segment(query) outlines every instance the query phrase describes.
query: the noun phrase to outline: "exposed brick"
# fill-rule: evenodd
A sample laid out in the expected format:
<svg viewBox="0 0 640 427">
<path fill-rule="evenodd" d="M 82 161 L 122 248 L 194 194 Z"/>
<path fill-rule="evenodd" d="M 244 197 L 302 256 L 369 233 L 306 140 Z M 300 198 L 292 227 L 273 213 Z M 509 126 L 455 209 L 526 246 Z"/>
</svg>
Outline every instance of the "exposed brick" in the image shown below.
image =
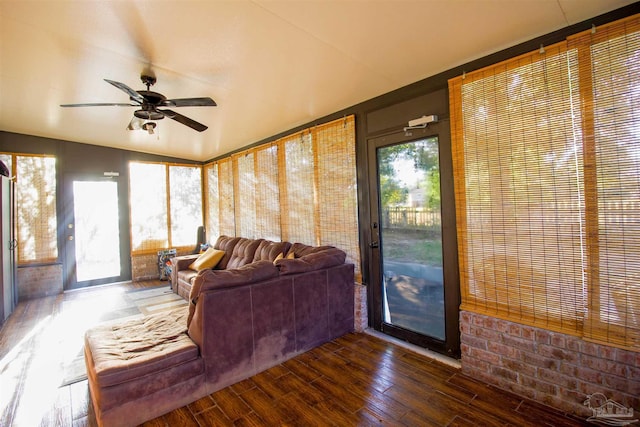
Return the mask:
<svg viewBox="0 0 640 427">
<path fill-rule="evenodd" d="M 640 368 L 635 367 L 631 366 L 627 366 L 628 378 L 635 381 L 640 381 Z"/>
<path fill-rule="evenodd" d="M 551 394 L 553 395 L 557 394 L 557 386 L 554 385 L 547 382 L 541 381 L 537 379 L 527 375 L 519 375 L 519 383 L 526 387 L 537 391 L 546 394 Z"/>
<path fill-rule="evenodd" d="M 617 360 L 617 349 L 613 347 L 605 346 L 600 345 L 602 346 L 599 346 L 599 356 L 602 358 L 614 361 Z"/>
<path fill-rule="evenodd" d="M 594 356 L 598 356 L 599 351 L 598 350 L 598 345 L 593 343 L 587 342 L 582 342 L 580 352 L 585 354 Z"/>
<path fill-rule="evenodd" d="M 522 362 L 506 358 L 502 358 L 502 367 L 506 368 L 517 373 L 532 376 L 536 375 L 537 370 L 534 366 L 528 365 Z"/>
<path fill-rule="evenodd" d="M 497 355 L 488 351 L 476 348 L 471 348 L 470 351 L 471 356 L 480 360 L 483 360 L 491 364 L 496 365 L 500 364 L 500 357 Z"/>
<path fill-rule="evenodd" d="M 37 298 L 59 294 L 63 292 L 62 264 L 51 264 L 53 265 L 33 266 L 22 266 L 18 268 L 16 273 L 17 279 L 18 297 L 19 301 L 28 299 Z"/>
<path fill-rule="evenodd" d="M 559 363 L 559 367 L 558 371 L 563 374 L 575 377 L 578 377 L 579 373 L 578 367 L 574 364 L 563 361 Z"/>
<path fill-rule="evenodd" d="M 495 328 L 498 332 L 505 333 L 509 330 L 508 329 L 510 323 L 504 320 L 500 319 L 496 319 L 496 323 Z"/>
<path fill-rule="evenodd" d="M 635 366 L 637 353 L 626 350 L 617 349 L 619 350 L 616 353 L 616 358 L 615 360 L 626 365 L 633 366 Z"/>
<path fill-rule="evenodd" d="M 508 331 L 509 335 L 517 337 L 520 337 L 521 335 L 521 326 L 517 324 L 511 323 L 508 327 Z"/>
<path fill-rule="evenodd" d="M 546 382 L 555 384 L 563 387 L 569 389 L 576 390 L 578 385 L 578 381 L 575 377 L 571 376 L 562 375 L 556 372 L 544 370 L 538 370 L 538 378 Z"/>
<path fill-rule="evenodd" d="M 484 328 L 475 328 L 474 333 L 477 337 L 481 337 L 487 340 L 494 340 L 494 341 L 499 339 L 501 335 L 498 331 L 493 330 Z"/>
<path fill-rule="evenodd" d="M 537 331 L 535 329 L 531 327 L 530 327 L 525 326 L 521 327 L 521 337 L 528 340 L 534 340 L 536 335 L 535 331 Z"/>
<path fill-rule="evenodd" d="M 627 368 L 625 365 L 621 364 L 608 360 L 597 357 L 586 355 L 582 355 L 581 360 L 581 366 L 602 372 L 604 372 L 622 377 L 626 377 L 627 373 Z"/>
<path fill-rule="evenodd" d="M 564 336 L 559 334 L 552 334 L 551 337 L 550 345 L 560 348 L 565 349 L 566 347 L 566 340 Z"/>
<path fill-rule="evenodd" d="M 588 383 L 598 385 L 602 385 L 602 373 L 594 370 L 582 367 L 578 367 L 577 371 L 577 378 L 582 381 Z"/>
<path fill-rule="evenodd" d="M 545 344 L 549 344 L 551 339 L 551 332 L 546 330 L 538 329 L 537 329 L 535 333 L 535 339 L 537 343 Z"/>
<path fill-rule="evenodd" d="M 554 359 L 537 354 L 533 353 L 523 353 L 523 362 L 533 366 L 547 370 L 553 371 L 557 371 L 559 367 L 560 362 Z"/>
<path fill-rule="evenodd" d="M 566 349 L 577 353 L 580 352 L 582 341 L 576 337 L 571 336 L 567 336 L 565 342 L 566 340 L 565 347 Z"/>
<path fill-rule="evenodd" d="M 522 358 L 521 354 L 523 353 L 519 350 L 514 348 L 495 341 L 488 341 L 487 344 L 487 348 L 488 350 L 497 354 L 501 356 L 506 357 L 513 359 L 520 359 Z"/>
<path fill-rule="evenodd" d="M 465 311 L 461 311 L 460 314 L 460 323 L 463 324 L 470 324 L 472 320 L 471 321 L 472 316 L 471 313 Z"/>
<path fill-rule="evenodd" d="M 502 339 L 503 344 L 526 351 L 531 352 L 535 351 L 535 345 L 533 341 L 528 340 L 517 337 L 507 336 L 503 336 Z"/>
<path fill-rule="evenodd" d="M 579 359 L 578 355 L 573 352 L 568 351 L 547 345 L 539 345 L 538 350 L 539 354 L 543 356 L 562 361 L 567 361 L 572 363 L 576 363 Z"/>
<path fill-rule="evenodd" d="M 517 382 L 518 380 L 518 373 L 508 369 L 497 366 L 493 366 L 491 369 L 491 373 L 496 376 L 502 378 L 506 379 L 509 381 L 513 382 Z"/>
<path fill-rule="evenodd" d="M 496 325 L 497 319 L 490 317 L 484 317 L 483 320 L 483 328 L 494 330 L 496 329 Z"/>
<path fill-rule="evenodd" d="M 638 384 L 637 382 L 635 388 L 633 382 L 634 381 L 630 381 L 625 378 L 622 378 L 618 376 L 603 374 L 603 385 L 613 390 L 617 390 L 627 394 L 640 394 L 640 388 Z"/>
<path fill-rule="evenodd" d="M 463 342 L 470 347 L 477 348 L 485 350 L 487 349 L 487 340 L 476 336 L 468 335 L 464 335 L 462 336 L 461 337 L 461 342 Z"/>
</svg>

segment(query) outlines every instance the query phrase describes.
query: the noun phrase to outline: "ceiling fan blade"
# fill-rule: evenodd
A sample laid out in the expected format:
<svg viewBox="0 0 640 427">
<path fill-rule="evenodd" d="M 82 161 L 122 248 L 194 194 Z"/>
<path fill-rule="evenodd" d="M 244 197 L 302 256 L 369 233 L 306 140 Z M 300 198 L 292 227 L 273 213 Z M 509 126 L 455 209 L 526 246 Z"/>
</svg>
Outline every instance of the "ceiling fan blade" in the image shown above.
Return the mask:
<svg viewBox="0 0 640 427">
<path fill-rule="evenodd" d="M 83 103 L 79 104 L 62 104 L 59 106 L 64 107 L 82 107 L 101 106 L 125 106 L 127 107 L 132 106 L 136 106 L 136 104 L 128 103 Z"/>
<path fill-rule="evenodd" d="M 218 106 L 211 98 L 207 97 L 199 97 L 197 98 L 190 98 L 170 99 L 164 100 L 161 104 L 161 106 L 172 107 L 177 107 L 200 106 Z"/>
<path fill-rule="evenodd" d="M 127 93 L 132 100 L 137 102 L 141 104 L 145 101 L 144 97 L 134 90 L 128 86 L 123 83 L 106 79 L 103 79 L 107 82 L 111 84 L 121 90 Z"/>
<path fill-rule="evenodd" d="M 161 112 L 164 116 L 174 120 L 191 128 L 199 132 L 205 131 L 208 127 L 205 125 L 191 119 L 185 116 L 170 110 L 156 110 Z"/>
</svg>

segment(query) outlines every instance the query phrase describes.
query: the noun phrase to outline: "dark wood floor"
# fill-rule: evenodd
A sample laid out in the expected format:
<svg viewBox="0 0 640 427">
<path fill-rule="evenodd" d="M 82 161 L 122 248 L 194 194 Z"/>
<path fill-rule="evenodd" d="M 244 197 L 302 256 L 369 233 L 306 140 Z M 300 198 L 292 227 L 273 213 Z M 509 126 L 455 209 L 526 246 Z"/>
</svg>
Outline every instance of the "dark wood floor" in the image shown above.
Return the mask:
<svg viewBox="0 0 640 427">
<path fill-rule="evenodd" d="M 460 373 L 457 369 L 367 334 L 354 333 L 333 341 L 264 372 L 144 424 L 144 426 L 361 426 L 376 425 L 443 426 L 577 426 L 586 423 L 478 382 Z M 47 351 L 34 351 L 45 345 L 55 345 L 56 341 L 41 334 L 41 328 L 64 315 L 66 301 L 82 298 L 86 299 L 88 307 L 104 306 L 109 291 L 154 285 L 159 283 L 140 283 L 91 289 L 27 301 L 20 304 L 0 332 L 0 426 L 96 426 L 86 380 L 62 387 L 56 382 L 55 367 L 47 364 Z M 64 351 L 52 347 L 50 351 Z"/>
</svg>

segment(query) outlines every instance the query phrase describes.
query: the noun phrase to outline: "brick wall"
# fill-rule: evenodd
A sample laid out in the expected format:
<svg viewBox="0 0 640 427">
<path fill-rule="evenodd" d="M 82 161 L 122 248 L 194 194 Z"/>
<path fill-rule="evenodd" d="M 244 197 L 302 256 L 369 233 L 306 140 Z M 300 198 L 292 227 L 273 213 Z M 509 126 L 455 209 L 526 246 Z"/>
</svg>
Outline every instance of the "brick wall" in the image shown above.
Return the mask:
<svg viewBox="0 0 640 427">
<path fill-rule="evenodd" d="M 363 332 L 367 328 L 368 324 L 367 305 L 367 287 L 359 283 L 355 283 L 354 287 L 354 297 L 355 301 L 354 308 L 354 327 L 355 331 L 359 332 Z"/>
<path fill-rule="evenodd" d="M 635 411 L 640 411 L 640 353 L 628 351 L 584 341 L 576 337 L 469 312 L 462 311 L 460 315 L 462 372 L 472 377 L 547 405 L 584 417 L 593 415 L 583 404 L 587 395 L 598 392 Z"/>
<path fill-rule="evenodd" d="M 19 301 L 27 299 L 36 298 L 58 294 L 63 292 L 63 272 L 61 264 L 49 264 L 51 265 L 29 266 L 21 266 L 17 268 L 17 284 Z"/>
</svg>

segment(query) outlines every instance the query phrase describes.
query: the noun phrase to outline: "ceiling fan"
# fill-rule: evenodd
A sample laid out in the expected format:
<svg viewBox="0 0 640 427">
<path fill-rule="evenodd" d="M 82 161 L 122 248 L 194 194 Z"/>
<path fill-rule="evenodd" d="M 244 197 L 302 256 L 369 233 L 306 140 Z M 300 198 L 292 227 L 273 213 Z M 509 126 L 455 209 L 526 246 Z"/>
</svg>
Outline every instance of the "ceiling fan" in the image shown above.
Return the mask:
<svg viewBox="0 0 640 427">
<path fill-rule="evenodd" d="M 129 95 L 130 103 L 93 103 L 71 104 L 62 104 L 61 107 L 111 106 L 128 106 L 141 107 L 134 112 L 134 116 L 127 127 L 128 130 L 144 129 L 151 135 L 156 125 L 154 121 L 163 119 L 165 117 L 169 118 L 189 127 L 199 132 L 206 130 L 207 126 L 174 111 L 164 108 L 169 107 L 216 106 L 217 104 L 211 98 L 207 97 L 189 98 L 167 99 L 164 95 L 149 90 L 150 86 L 154 85 L 156 81 L 155 77 L 142 74 L 141 79 L 148 89 L 136 91 L 125 84 L 120 82 L 104 79 L 106 81 Z"/>
</svg>

